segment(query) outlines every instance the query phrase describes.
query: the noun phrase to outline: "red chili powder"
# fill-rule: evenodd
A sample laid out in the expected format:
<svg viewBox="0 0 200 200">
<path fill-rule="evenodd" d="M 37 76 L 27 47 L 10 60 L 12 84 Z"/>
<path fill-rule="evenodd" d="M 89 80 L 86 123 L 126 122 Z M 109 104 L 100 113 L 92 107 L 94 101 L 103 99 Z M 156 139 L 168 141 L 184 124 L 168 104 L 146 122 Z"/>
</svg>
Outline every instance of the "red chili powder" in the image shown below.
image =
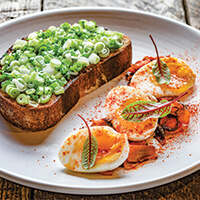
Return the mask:
<svg viewBox="0 0 200 200">
<path fill-rule="evenodd" d="M 196 103 L 198 104 L 191 104 L 187 105 L 187 108 L 188 110 L 191 114 L 193 116 L 199 113 L 200 107 L 200 102 Z"/>
</svg>

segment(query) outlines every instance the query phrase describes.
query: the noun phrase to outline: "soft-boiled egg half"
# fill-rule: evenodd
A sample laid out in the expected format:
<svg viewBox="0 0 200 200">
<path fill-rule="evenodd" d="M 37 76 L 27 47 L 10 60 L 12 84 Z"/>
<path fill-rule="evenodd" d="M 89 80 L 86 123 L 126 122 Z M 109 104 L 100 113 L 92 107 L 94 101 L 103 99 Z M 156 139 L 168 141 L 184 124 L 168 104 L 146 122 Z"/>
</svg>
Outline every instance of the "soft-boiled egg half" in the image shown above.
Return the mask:
<svg viewBox="0 0 200 200">
<path fill-rule="evenodd" d="M 170 83 L 168 85 L 164 84 L 159 84 L 156 80 L 155 76 L 152 72 L 152 66 L 155 64 L 156 60 L 149 63 L 138 70 L 133 76 L 131 80 L 130 86 L 134 87 L 138 90 L 143 92 L 147 95 L 152 95 L 157 98 L 168 96 L 175 96 L 179 95 L 194 85 L 196 76 L 192 69 L 186 64 L 183 60 L 172 57 L 164 57 L 166 58 L 161 58 L 162 62 L 163 60 L 167 65 L 170 71 L 171 75 Z"/>
<path fill-rule="evenodd" d="M 121 115 L 122 112 L 125 107 L 131 103 L 142 100 L 145 101 L 149 101 L 150 99 L 143 93 L 137 90 L 133 87 L 127 86 L 120 86 L 113 88 L 108 94 L 106 98 L 104 108 L 105 108 L 107 117 L 111 122 L 114 128 L 117 132 L 122 133 L 127 135 L 129 140 L 134 141 L 139 141 L 144 140 L 151 136 L 154 132 L 157 126 L 158 119 L 154 118 L 150 118 L 145 120 L 141 122 L 134 122 L 125 120 Z"/>
<path fill-rule="evenodd" d="M 85 140 L 88 136 L 88 128 L 82 129 L 68 136 L 63 143 L 59 152 L 59 158 L 62 164 L 68 169 L 73 171 L 90 173 L 91 172 L 102 172 L 115 169 L 125 162 L 128 156 L 129 150 L 129 145 L 128 140 L 126 135 L 118 133 L 112 128 L 108 126 L 95 126 L 90 128 L 92 133 L 95 137 L 97 141 L 98 145 L 98 151 L 95 163 L 93 167 L 89 168 L 89 170 L 83 168 L 82 162 L 82 158 L 83 148 Z"/>
</svg>

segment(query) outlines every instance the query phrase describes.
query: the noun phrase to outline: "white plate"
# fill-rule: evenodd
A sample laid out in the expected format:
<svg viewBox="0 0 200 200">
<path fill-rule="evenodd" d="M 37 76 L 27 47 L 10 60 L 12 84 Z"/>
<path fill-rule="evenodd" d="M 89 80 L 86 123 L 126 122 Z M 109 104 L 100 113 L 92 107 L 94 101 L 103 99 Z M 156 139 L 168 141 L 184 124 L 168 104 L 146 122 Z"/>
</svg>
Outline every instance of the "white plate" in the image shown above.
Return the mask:
<svg viewBox="0 0 200 200">
<path fill-rule="evenodd" d="M 115 86 L 119 81 L 115 80 L 82 99 L 61 121 L 58 125 L 45 132 L 35 133 L 30 133 L 24 132 L 12 126 L 0 116 L 0 162 L 1 176 L 12 181 L 28 186 L 41 189 L 57 192 L 79 194 L 104 194 L 119 193 L 144 189 L 164 184 L 182 177 L 200 169 L 200 156 L 199 151 L 200 137 L 200 133 L 196 122 L 190 127 L 191 135 L 180 138 L 173 144 L 174 150 L 170 147 L 164 154 L 159 154 L 159 158 L 155 162 L 147 164 L 140 168 L 126 173 L 122 170 L 118 170 L 113 177 L 103 177 L 99 175 L 86 175 L 68 173 L 58 160 L 57 154 L 61 144 L 68 134 L 72 132 L 74 128 L 80 128 L 82 122 L 75 114 L 79 112 L 88 119 L 94 116 L 94 107 L 98 105 L 100 98 L 105 98 L 107 90 Z M 66 21 L 72 23 L 76 22 L 80 19 L 95 20 L 99 25 L 123 32 L 132 39 L 134 58 L 133 62 L 142 58 L 147 55 L 151 56 L 155 56 L 155 50 L 149 38 L 149 33 L 153 36 L 162 55 L 170 55 L 185 59 L 196 72 L 200 69 L 200 57 L 198 57 L 200 46 L 200 32 L 188 26 L 172 20 L 148 13 L 136 12 L 130 10 L 107 8 L 74 8 L 70 9 L 55 10 L 31 15 L 19 18 L 0 25 L 0 55 L 2 55 L 17 38 L 21 38 L 28 35 L 30 32 L 47 28 L 51 25 L 59 25 Z M 199 97 L 199 90 L 195 87 L 195 95 Z M 102 103 L 97 110 L 101 110 Z M 199 74 L 197 80 L 199 85 Z"/>
</svg>

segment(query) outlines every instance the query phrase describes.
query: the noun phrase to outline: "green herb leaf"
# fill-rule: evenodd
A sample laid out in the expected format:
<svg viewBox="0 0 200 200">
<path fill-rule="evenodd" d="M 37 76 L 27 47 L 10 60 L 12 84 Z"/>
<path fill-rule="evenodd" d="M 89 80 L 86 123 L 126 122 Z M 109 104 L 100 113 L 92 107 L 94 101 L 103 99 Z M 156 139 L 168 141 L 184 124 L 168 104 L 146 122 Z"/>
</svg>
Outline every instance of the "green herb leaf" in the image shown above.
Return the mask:
<svg viewBox="0 0 200 200">
<path fill-rule="evenodd" d="M 188 93 L 186 92 L 184 92 L 178 97 L 172 101 L 170 102 L 166 100 L 164 100 L 158 103 L 153 101 L 139 101 L 132 103 L 125 107 L 121 114 L 121 115 L 124 119 L 128 121 L 139 122 L 143 121 L 149 118 L 161 118 L 167 116 L 171 111 L 171 104 L 178 100 L 182 97 Z"/>
<path fill-rule="evenodd" d="M 86 139 L 84 144 L 82 156 L 82 165 L 84 169 L 88 170 L 92 167 L 94 166 L 96 159 L 96 158 L 98 151 L 98 144 L 96 139 L 94 135 L 93 136 L 87 122 L 86 121 L 81 115 L 77 114 L 85 123 L 88 129 L 89 135 Z"/>
<path fill-rule="evenodd" d="M 156 81 L 160 84 L 164 84 L 164 83 L 168 85 L 170 82 L 171 74 L 170 76 L 170 71 L 166 63 L 164 62 L 160 59 L 160 67 L 157 60 L 156 63 L 153 65 L 152 70 L 153 74 L 155 75 Z"/>
<path fill-rule="evenodd" d="M 151 38 L 151 39 L 154 45 L 156 52 L 157 56 L 157 60 L 155 64 L 154 64 L 152 68 L 152 72 L 154 75 L 156 79 L 156 81 L 160 84 L 164 84 L 164 83 L 168 85 L 170 82 L 171 76 L 170 71 L 166 63 L 162 61 L 159 57 L 159 56 L 158 52 L 157 47 L 151 35 L 148 36 Z"/>
<path fill-rule="evenodd" d="M 94 135 L 91 134 L 91 137 L 88 136 L 85 141 L 83 149 L 82 158 L 82 164 L 84 169 L 88 170 L 92 167 L 93 167 L 95 163 L 98 150 L 98 144 L 96 139 Z"/>
</svg>

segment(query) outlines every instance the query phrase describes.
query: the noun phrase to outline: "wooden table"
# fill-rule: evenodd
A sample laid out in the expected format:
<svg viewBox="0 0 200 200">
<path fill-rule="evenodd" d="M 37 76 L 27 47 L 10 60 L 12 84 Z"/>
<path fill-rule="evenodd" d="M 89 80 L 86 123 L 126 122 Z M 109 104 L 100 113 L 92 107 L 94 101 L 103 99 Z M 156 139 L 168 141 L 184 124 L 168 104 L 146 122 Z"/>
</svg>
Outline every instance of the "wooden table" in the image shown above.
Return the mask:
<svg viewBox="0 0 200 200">
<path fill-rule="evenodd" d="M 190 25 L 200 30 L 200 0 L 131 0 L 92 0 L 43 0 L 4 0 L 0 0 L 0 23 L 28 14 L 57 8 L 85 6 L 105 6 L 126 8 L 130 8 L 134 10 L 140 10 L 147 11 L 169 17 Z M 165 185 L 141 191 L 122 194 L 109 195 L 93 196 L 72 195 L 49 192 L 31 188 L 17 184 L 2 178 L 0 178 L 0 199 L 75 199 L 108 199 L 112 200 L 119 199 L 177 199 L 200 199 L 200 171 L 198 171 L 186 177 Z"/>
</svg>

